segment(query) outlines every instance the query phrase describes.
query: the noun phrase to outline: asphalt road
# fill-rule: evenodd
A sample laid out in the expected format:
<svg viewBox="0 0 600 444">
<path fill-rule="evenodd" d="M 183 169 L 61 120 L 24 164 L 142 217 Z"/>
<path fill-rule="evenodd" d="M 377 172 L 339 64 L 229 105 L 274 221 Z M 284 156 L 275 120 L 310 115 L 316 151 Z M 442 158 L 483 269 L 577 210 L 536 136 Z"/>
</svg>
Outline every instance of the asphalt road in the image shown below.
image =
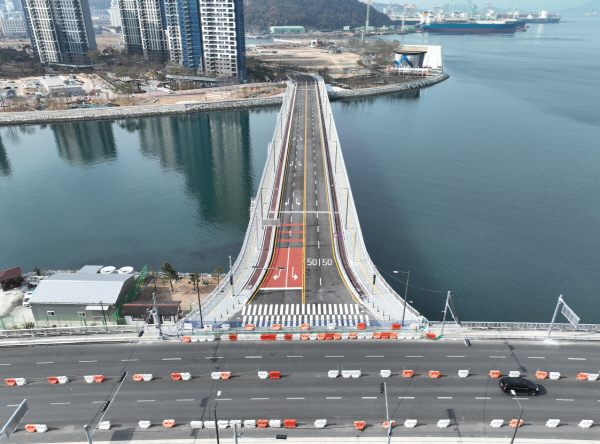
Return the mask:
<svg viewBox="0 0 600 444">
<path fill-rule="evenodd" d="M 528 342 L 473 341 L 473 347 L 465 347 L 461 341 L 362 341 L 240 343 L 236 342 L 97 345 L 3 349 L 0 359 L 1 378 L 24 377 L 29 381 L 24 387 L 0 387 L 0 422 L 4 423 L 25 397 L 31 409 L 25 423 L 46 423 L 51 431 L 44 436 L 44 442 L 83 441 L 82 426 L 96 417 L 99 407 L 112 391 L 121 372 L 154 374 L 155 381 L 135 382 L 128 376 L 105 418 L 113 423 L 114 431 L 98 432 L 103 438 L 126 439 L 190 438 L 191 429 L 185 424 L 192 420 L 211 420 L 217 390 L 222 392 L 218 407 L 218 419 L 295 419 L 303 426 L 284 432 L 291 436 L 356 436 L 352 421 L 365 419 L 371 426 L 363 433 L 373 436 L 385 435 L 380 425 L 385 415 L 385 402 L 378 383 L 387 381 L 390 415 L 400 424 L 406 419 L 417 419 L 419 426 L 414 429 L 398 428 L 396 433 L 406 436 L 510 436 L 512 428 L 493 429 L 488 425 L 492 419 L 504 419 L 505 423 L 519 415 L 519 401 L 524 407 L 524 427 L 519 431 L 520 437 L 598 439 L 597 427 L 587 430 L 576 427 L 580 420 L 589 418 L 599 423 L 600 382 L 578 381 L 575 377 L 578 372 L 597 372 L 600 366 L 597 344 L 566 343 L 548 345 Z M 494 368 L 505 374 L 516 369 L 531 379 L 537 370 L 562 372 L 563 379 L 539 381 L 541 395 L 517 400 L 500 392 L 497 380 L 489 378 L 488 373 Z M 179 425 L 173 429 L 152 429 L 145 431 L 136 427 L 138 420 L 151 420 L 156 425 L 164 419 L 175 419 Z M 361 370 L 363 376 L 357 379 L 327 378 L 327 371 L 332 369 Z M 280 380 L 259 380 L 256 370 L 281 371 Z M 86 384 L 82 377 L 89 374 L 103 374 L 108 380 L 100 384 Z M 50 385 L 45 377 L 68 375 L 72 382 L 64 385 Z M 194 378 L 189 381 L 174 381 L 168 376 L 173 372 L 190 372 Z M 211 371 L 232 371 L 230 380 L 210 380 Z M 272 436 L 276 430 L 245 430 L 246 436 Z M 325 417 L 330 425 L 324 430 L 314 429 L 313 421 Z M 561 426 L 555 429 L 545 427 L 545 421 L 555 418 L 561 420 Z M 36 438 L 21 431 L 16 442 L 33 442 Z M 451 428 L 437 429 L 437 420 L 451 418 Z M 411 379 L 401 378 L 402 369 L 413 369 L 417 375 Z M 457 371 L 469 368 L 471 376 L 459 379 Z M 429 379 L 429 370 L 442 372 L 441 379 Z M 211 432 L 202 429 L 192 436 L 209 438 Z M 382 369 L 392 370 L 392 377 L 384 379 L 379 374 Z"/>
<path fill-rule="evenodd" d="M 296 78 L 298 86 L 293 113 L 292 129 L 287 155 L 279 216 L 282 226 L 278 228 L 275 249 L 266 275 L 251 303 L 256 304 L 296 304 L 300 303 L 315 304 L 327 303 L 346 304 L 357 303 L 340 273 L 339 266 L 333 247 L 333 234 L 331 218 L 331 208 L 325 164 L 325 157 L 321 136 L 320 113 L 315 80 L 307 75 Z"/>
</svg>

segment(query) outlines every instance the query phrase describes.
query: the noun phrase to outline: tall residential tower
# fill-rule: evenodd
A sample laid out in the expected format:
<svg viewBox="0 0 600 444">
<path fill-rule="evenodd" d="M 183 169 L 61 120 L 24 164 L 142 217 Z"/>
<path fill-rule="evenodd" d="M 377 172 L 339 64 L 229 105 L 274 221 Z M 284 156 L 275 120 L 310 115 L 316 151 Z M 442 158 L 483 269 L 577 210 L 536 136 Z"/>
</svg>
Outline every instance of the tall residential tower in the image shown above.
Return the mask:
<svg viewBox="0 0 600 444">
<path fill-rule="evenodd" d="M 92 65 L 91 60 L 85 53 L 97 49 L 88 0 L 22 0 L 23 6 L 31 40 L 32 46 L 39 56 L 42 63 L 71 66 Z"/>
<path fill-rule="evenodd" d="M 150 59 L 166 61 L 219 77 L 236 77 L 242 79 L 246 77 L 245 43 L 244 26 L 243 0 L 118 0 L 125 46 L 128 53 L 142 55 Z"/>
</svg>

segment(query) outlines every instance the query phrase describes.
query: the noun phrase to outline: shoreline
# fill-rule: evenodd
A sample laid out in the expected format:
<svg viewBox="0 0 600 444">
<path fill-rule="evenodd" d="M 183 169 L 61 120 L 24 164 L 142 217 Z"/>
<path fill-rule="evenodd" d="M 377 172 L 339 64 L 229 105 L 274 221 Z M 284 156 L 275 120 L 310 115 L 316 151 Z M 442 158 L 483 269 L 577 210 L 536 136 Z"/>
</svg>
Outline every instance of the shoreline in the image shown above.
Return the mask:
<svg viewBox="0 0 600 444">
<path fill-rule="evenodd" d="M 107 108 L 83 109 L 64 111 L 37 111 L 6 113 L 0 113 L 0 126 L 54 123 L 93 120 L 117 120 L 131 118 L 150 117 L 219 111 L 224 111 L 282 105 L 283 94 L 277 96 L 266 98 L 234 100 L 193 104 L 183 104 L 148 106 L 134 106 Z M 410 90 L 423 88 L 437 84 L 449 78 L 448 74 L 440 74 L 434 77 L 397 84 L 356 90 L 328 91 L 328 95 L 331 100 L 338 100 L 372 96 L 396 93 Z"/>
</svg>

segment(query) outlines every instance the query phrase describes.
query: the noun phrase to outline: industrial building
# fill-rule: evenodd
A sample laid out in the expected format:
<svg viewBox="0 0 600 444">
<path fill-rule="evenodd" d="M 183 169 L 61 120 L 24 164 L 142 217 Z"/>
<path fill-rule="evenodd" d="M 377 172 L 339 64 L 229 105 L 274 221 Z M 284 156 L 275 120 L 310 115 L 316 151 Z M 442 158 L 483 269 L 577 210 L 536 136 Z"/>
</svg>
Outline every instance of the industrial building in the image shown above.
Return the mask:
<svg viewBox="0 0 600 444">
<path fill-rule="evenodd" d="M 394 51 L 395 70 L 401 72 L 409 74 L 420 74 L 432 72 L 443 72 L 443 63 L 441 46 L 433 45 L 424 46 L 404 45 Z"/>
<path fill-rule="evenodd" d="M 83 95 L 84 94 L 82 86 L 79 84 L 72 83 L 67 79 L 62 76 L 58 78 L 54 77 L 48 78 L 39 78 L 40 82 L 44 89 L 50 96 L 59 97 L 64 96 L 66 97 Z"/>
<path fill-rule="evenodd" d="M 245 42 L 243 0 L 118 0 L 123 35 L 126 51 L 131 54 L 140 54 L 147 58 L 181 65 L 209 75 L 220 77 L 236 77 L 242 79 L 246 77 Z"/>
<path fill-rule="evenodd" d="M 302 26 L 271 26 L 269 31 L 273 34 L 304 34 L 306 29 Z"/>
<path fill-rule="evenodd" d="M 86 52 L 97 50 L 97 48 L 88 0 L 22 0 L 24 11 L 33 49 L 38 55 L 42 63 L 77 67 L 93 65 Z"/>
</svg>

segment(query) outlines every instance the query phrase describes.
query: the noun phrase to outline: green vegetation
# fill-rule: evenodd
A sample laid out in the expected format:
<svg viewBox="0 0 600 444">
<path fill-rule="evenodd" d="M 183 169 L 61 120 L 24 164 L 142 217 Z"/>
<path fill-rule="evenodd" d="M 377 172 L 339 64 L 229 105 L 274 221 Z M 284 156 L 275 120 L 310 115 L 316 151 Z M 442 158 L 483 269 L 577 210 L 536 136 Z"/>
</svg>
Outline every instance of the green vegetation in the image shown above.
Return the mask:
<svg viewBox="0 0 600 444">
<path fill-rule="evenodd" d="M 213 278 L 217 278 L 217 285 L 219 282 L 219 278 L 222 273 L 223 273 L 223 269 L 221 266 L 217 266 L 213 271 L 211 274 Z"/>
<path fill-rule="evenodd" d="M 163 277 L 164 282 L 168 281 L 170 285 L 171 289 L 171 291 L 173 291 L 173 287 L 172 283 L 173 281 L 177 282 L 180 278 L 179 274 L 176 269 L 174 269 L 170 263 L 166 262 L 161 266 L 161 270 L 162 270 L 164 274 L 164 279 Z"/>
<path fill-rule="evenodd" d="M 245 27 L 256 26 L 263 30 L 271 26 L 286 26 L 297 25 L 312 29 L 323 30 L 341 30 L 344 26 L 359 27 L 365 25 L 366 17 L 366 4 L 356 0 L 245 0 Z M 388 16 L 371 7 L 369 25 L 379 27 L 392 24 Z"/>
</svg>

